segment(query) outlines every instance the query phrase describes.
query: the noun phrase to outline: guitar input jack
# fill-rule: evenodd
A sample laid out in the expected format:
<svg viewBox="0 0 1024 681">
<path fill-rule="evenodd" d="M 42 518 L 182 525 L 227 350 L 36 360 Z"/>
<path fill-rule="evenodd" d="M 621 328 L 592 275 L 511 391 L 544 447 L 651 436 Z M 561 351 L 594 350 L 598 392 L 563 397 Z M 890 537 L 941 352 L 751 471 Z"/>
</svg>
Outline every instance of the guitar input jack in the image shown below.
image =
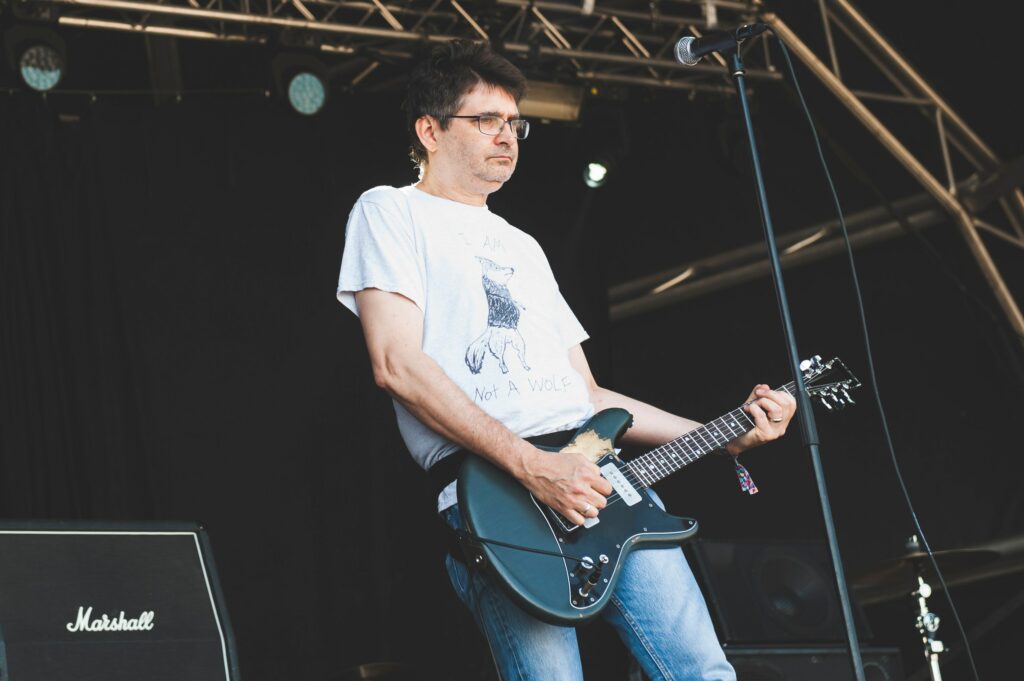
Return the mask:
<svg viewBox="0 0 1024 681">
<path fill-rule="evenodd" d="M 579 595 L 585 598 L 589 595 L 590 591 L 594 588 L 601 579 L 601 566 L 599 566 L 591 572 L 583 584 L 579 587 L 578 591 Z"/>
</svg>

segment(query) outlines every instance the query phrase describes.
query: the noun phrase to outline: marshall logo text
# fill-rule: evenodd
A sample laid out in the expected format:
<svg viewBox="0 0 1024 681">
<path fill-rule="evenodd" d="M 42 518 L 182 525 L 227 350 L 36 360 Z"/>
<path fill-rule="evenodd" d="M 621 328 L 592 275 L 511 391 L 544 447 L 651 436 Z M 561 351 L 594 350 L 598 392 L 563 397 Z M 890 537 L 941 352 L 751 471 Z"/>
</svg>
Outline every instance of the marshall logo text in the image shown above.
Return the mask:
<svg viewBox="0 0 1024 681">
<path fill-rule="evenodd" d="M 76 620 L 65 625 L 69 632 L 133 631 L 148 631 L 154 628 L 153 622 L 155 615 L 153 611 L 144 611 L 137 618 L 127 619 L 123 610 L 117 617 L 109 617 L 105 613 L 99 619 L 92 619 L 93 608 L 80 606 L 78 612 Z"/>
</svg>

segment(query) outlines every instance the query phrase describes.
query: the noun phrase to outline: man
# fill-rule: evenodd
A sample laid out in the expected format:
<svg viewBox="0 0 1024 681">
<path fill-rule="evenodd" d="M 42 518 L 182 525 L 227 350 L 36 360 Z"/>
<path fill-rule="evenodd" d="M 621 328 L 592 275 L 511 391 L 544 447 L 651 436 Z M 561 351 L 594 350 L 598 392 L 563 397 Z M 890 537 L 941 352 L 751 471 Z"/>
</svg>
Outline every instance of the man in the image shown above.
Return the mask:
<svg viewBox="0 0 1024 681">
<path fill-rule="evenodd" d="M 484 457 L 510 473 L 539 499 L 578 525 L 599 515 L 613 489 L 594 464 L 575 452 L 556 455 L 538 449 L 524 438 L 573 429 L 598 410 L 619 406 L 634 414 L 634 424 L 623 441 L 656 446 L 700 425 L 602 387 L 593 379 L 580 343 L 588 337 L 560 294 L 546 258 L 535 240 L 487 210 L 486 198 L 511 178 L 529 127 L 517 111 L 526 83 L 518 69 L 484 45 L 459 42 L 439 46 L 411 75 L 406 103 L 413 157 L 420 166 L 420 182 L 404 188 L 379 187 L 363 194 L 350 214 L 338 290 L 338 299 L 360 317 L 377 384 L 393 396 L 400 430 L 411 453 L 439 484 L 438 510 L 453 528 L 460 525 L 451 454 L 459 449 Z M 680 549 L 633 552 L 625 562 L 615 594 L 603 612 L 652 679 L 736 679 L 715 636 L 708 612 Z M 501 679 L 582 680 L 575 629 L 544 624 L 523 611 L 487 578 L 449 555 L 447 566 L 452 585 L 487 637 Z M 795 411 L 793 398 L 758 384 L 751 395 L 748 410 L 757 427 L 729 445 L 732 455 L 782 435 Z"/>
</svg>

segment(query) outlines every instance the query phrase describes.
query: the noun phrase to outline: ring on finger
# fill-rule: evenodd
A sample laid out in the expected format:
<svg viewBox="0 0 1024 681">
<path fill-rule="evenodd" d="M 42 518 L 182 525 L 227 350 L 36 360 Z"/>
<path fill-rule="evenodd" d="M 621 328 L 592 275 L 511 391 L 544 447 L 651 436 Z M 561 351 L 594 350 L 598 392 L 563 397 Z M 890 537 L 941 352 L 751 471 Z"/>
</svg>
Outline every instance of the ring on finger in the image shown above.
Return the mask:
<svg viewBox="0 0 1024 681">
<path fill-rule="evenodd" d="M 784 419 L 780 417 L 771 417 L 770 420 L 773 423 L 781 423 Z"/>
<path fill-rule="evenodd" d="M 594 507 L 591 505 L 593 504 L 587 503 L 585 507 L 584 507 L 580 513 L 585 514 Z"/>
</svg>

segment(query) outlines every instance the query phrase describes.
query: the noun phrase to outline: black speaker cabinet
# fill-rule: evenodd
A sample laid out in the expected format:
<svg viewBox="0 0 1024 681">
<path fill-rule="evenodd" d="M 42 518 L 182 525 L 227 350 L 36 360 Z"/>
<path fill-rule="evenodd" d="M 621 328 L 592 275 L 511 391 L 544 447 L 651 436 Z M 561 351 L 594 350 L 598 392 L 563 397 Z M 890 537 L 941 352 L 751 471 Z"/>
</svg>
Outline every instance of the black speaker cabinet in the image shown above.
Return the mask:
<svg viewBox="0 0 1024 681">
<path fill-rule="evenodd" d="M 740 647 L 726 646 L 726 654 L 736 671 L 738 681 L 856 681 L 849 655 L 845 648 L 836 646 L 811 648 L 765 647 Z M 899 650 L 895 648 L 868 647 L 861 650 L 866 681 L 904 681 Z"/>
<path fill-rule="evenodd" d="M 206 533 L 196 525 L 29 523 L 0 523 L 0 681 L 237 681 L 238 674 L 233 637 L 219 588 Z"/>
<path fill-rule="evenodd" d="M 726 656 L 735 669 L 738 681 L 856 681 L 847 649 L 839 646 L 816 647 L 768 646 L 727 646 L 725 650 Z M 861 653 L 866 681 L 905 681 L 899 648 L 863 647 Z M 631 659 L 627 681 L 649 681 L 636 660 Z"/>
<path fill-rule="evenodd" d="M 821 643 L 846 641 L 846 635 L 827 545 L 814 543 L 748 541 L 742 542 L 696 540 L 689 545 L 696 564 L 696 569 L 723 641 L 733 643 Z M 855 621 L 860 639 L 871 638 L 862 610 L 853 602 Z"/>
</svg>

